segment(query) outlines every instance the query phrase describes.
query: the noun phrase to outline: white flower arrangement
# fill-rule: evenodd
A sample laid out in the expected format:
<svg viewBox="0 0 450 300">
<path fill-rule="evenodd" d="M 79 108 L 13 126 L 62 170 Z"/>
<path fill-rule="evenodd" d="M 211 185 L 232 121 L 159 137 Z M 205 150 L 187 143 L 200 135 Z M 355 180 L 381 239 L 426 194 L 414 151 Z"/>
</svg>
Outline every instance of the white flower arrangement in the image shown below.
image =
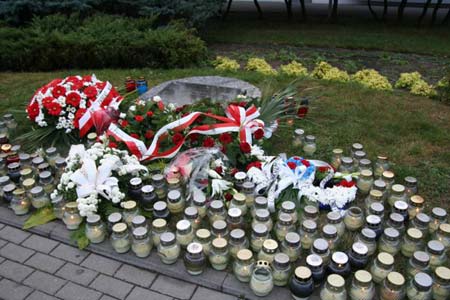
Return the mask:
<svg viewBox="0 0 450 300">
<path fill-rule="evenodd" d="M 120 186 L 127 186 L 128 180 L 132 177 L 138 176 L 142 177 L 147 175 L 148 171 L 146 167 L 140 164 L 139 160 L 134 156 L 130 156 L 128 152 L 112 148 L 106 146 L 106 142 L 96 143 L 87 151 L 83 145 L 72 145 L 68 156 L 66 160 L 67 164 L 65 171 L 62 175 L 56 190 L 51 194 L 52 199 L 59 194 L 65 195 L 66 199 L 76 199 L 81 216 L 87 216 L 97 212 L 99 203 L 103 200 L 108 200 L 115 204 L 119 203 L 125 199 L 126 191 L 122 190 Z"/>
</svg>

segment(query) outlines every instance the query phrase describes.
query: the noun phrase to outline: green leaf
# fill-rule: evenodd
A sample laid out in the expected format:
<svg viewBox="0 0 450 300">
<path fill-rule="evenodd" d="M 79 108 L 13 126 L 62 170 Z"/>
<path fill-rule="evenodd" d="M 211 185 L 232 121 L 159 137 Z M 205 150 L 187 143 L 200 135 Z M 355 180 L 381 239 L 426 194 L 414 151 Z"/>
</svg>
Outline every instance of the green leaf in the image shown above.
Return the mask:
<svg viewBox="0 0 450 300">
<path fill-rule="evenodd" d="M 56 219 L 56 217 L 51 206 L 46 206 L 34 212 L 25 222 L 23 226 L 23 229 L 28 229 L 45 224 L 55 219 Z"/>
<path fill-rule="evenodd" d="M 73 231 L 70 236 L 71 243 L 72 242 L 76 242 L 79 249 L 82 250 L 86 248 L 89 244 L 89 241 L 85 234 L 85 223 L 82 223 L 77 230 Z"/>
</svg>

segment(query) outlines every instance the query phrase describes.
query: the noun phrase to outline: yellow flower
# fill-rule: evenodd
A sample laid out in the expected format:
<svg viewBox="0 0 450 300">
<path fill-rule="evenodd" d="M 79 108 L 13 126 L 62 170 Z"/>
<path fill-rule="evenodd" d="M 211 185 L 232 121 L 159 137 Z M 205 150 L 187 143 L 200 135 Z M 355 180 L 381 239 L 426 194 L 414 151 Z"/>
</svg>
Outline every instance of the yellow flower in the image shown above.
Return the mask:
<svg viewBox="0 0 450 300">
<path fill-rule="evenodd" d="M 429 97 L 435 96 L 437 93 L 433 86 L 429 84 L 425 81 L 422 79 L 421 79 L 417 81 L 411 86 L 411 88 L 410 92 L 415 95 L 419 95 Z"/>
<path fill-rule="evenodd" d="M 281 65 L 280 68 L 280 72 L 288 76 L 296 76 L 294 77 L 302 76 L 306 76 L 308 75 L 308 71 L 302 64 L 297 62 L 298 61 L 292 61 L 292 62 L 286 65 Z"/>
<path fill-rule="evenodd" d="M 272 68 L 264 59 L 260 58 L 250 58 L 247 63 L 245 69 L 249 71 L 255 71 L 262 74 L 269 76 L 277 75 L 277 71 Z"/>
<path fill-rule="evenodd" d="M 361 84 L 366 87 L 379 90 L 392 90 L 392 86 L 389 82 L 387 78 L 378 73 L 376 70 L 372 69 L 364 69 L 359 71 L 352 76 L 352 80 Z"/>
<path fill-rule="evenodd" d="M 409 89 L 418 81 L 422 80 L 422 77 L 420 73 L 416 72 L 413 72 L 409 73 L 401 73 L 399 78 L 395 85 L 396 88 L 404 88 Z"/>
</svg>

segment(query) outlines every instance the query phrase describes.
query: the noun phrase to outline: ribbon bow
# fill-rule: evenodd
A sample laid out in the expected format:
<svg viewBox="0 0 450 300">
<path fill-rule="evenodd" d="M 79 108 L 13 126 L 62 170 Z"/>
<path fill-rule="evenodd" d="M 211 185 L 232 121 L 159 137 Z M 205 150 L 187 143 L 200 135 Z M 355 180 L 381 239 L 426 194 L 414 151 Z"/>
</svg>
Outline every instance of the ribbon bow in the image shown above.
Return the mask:
<svg viewBox="0 0 450 300">
<path fill-rule="evenodd" d="M 101 165 L 97 168 L 96 163 L 93 159 L 84 156 L 82 167 L 72 174 L 70 178 L 76 185 L 76 190 L 78 198 L 85 198 L 93 193 L 97 193 L 106 199 L 110 200 L 111 193 L 114 187 L 118 187 L 118 179 L 114 177 L 111 177 L 112 173 L 116 166 L 118 161 L 113 157 L 104 160 Z"/>
<path fill-rule="evenodd" d="M 226 115 L 231 126 L 235 126 L 239 128 L 239 134 L 241 142 L 246 142 L 252 146 L 252 135 L 256 130 L 260 128 L 264 128 L 264 122 L 257 119 L 260 115 L 258 109 L 253 105 L 246 110 L 242 107 L 234 105 L 229 105 L 226 110 Z"/>
</svg>

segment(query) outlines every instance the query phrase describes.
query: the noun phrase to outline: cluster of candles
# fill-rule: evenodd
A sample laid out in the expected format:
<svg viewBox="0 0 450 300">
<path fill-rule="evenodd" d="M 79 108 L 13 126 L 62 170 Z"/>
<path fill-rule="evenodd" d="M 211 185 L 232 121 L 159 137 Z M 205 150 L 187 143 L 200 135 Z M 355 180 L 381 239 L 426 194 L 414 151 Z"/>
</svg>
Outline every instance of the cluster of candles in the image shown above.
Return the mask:
<svg viewBox="0 0 450 300">
<path fill-rule="evenodd" d="M 334 149 L 331 161 L 333 167 L 343 173 L 359 173 L 357 184 L 358 194 L 353 206 L 344 211 L 321 212 L 317 203 L 303 200 L 299 207 L 294 200 L 281 202 L 275 214 L 269 211 L 266 197 L 255 194 L 255 185 L 248 180 L 244 171 L 234 174 L 235 193 L 231 201 L 208 200 L 200 193 L 186 200 L 187 191 L 181 178 L 166 179 L 162 174 L 154 174 L 148 184 L 141 178 L 133 178 L 129 181 L 127 201 L 121 203 L 120 212 L 111 213 L 104 221 L 99 215 L 91 215 L 86 218 L 85 234 L 91 243 L 102 243 L 108 239 L 117 253 L 133 252 L 139 257 L 146 258 L 155 247 L 162 263 L 172 264 L 182 257 L 187 271 L 191 275 L 200 275 L 208 265 L 217 270 L 230 269 L 239 281 L 248 283 L 252 291 L 259 296 L 269 295 L 274 286 L 289 286 L 293 299 L 306 299 L 320 286 L 320 300 L 343 299 L 374 300 L 376 293 L 381 300 L 407 299 L 422 300 L 434 299 L 439 300 L 450 299 L 450 271 L 446 254 L 450 249 L 450 227 L 446 210 L 438 207 L 431 208 L 429 215 L 424 212 L 425 200 L 418 195 L 417 180 L 407 176 L 402 183 L 397 180 L 387 157 L 379 156 L 374 164 L 368 159 L 362 144 L 354 143 L 347 157 L 342 149 Z M 25 182 L 28 178 L 22 173 L 29 167 L 33 174 L 51 173 L 52 183 L 64 167 L 56 149 L 49 148 L 44 157 L 18 155 L 19 177 L 14 163 L 9 160 L 7 176 L 0 177 L 2 195 L 18 215 L 24 213 L 15 204 L 27 201 L 37 208 L 41 208 Z M 78 211 L 76 202 L 64 203 L 63 199 L 52 203 L 56 215 L 63 220 L 69 230 L 78 229 L 83 220 Z M 12 146 L 2 142 L 2 154 L 0 164 L 9 158 Z M 54 188 L 39 181 L 46 195 Z M 300 138 L 300 145 L 306 145 L 312 138 Z M 143 211 L 153 213 L 151 221 L 142 215 Z M 0 171 L 5 172 L 5 166 Z"/>
</svg>

